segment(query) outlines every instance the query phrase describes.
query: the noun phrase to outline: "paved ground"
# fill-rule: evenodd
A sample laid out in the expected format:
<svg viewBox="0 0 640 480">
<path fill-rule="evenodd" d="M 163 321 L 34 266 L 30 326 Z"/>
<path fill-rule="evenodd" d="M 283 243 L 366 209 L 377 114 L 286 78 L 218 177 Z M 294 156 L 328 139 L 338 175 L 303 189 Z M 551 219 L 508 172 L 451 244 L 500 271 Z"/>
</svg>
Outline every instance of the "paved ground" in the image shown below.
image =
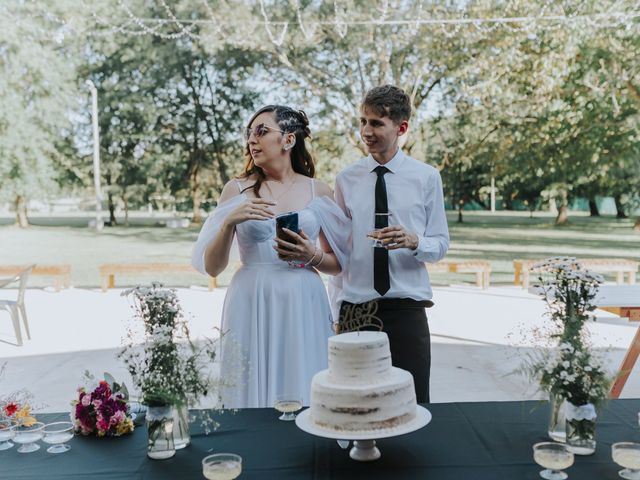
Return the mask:
<svg viewBox="0 0 640 480">
<path fill-rule="evenodd" d="M 540 298 L 515 287 L 493 287 L 485 291 L 467 285 L 434 288 L 436 306 L 428 311 L 432 336 L 433 353 L 431 389 L 433 402 L 532 399 L 541 396 L 526 378 L 513 373 L 522 359 L 537 346 L 534 330 L 545 327 L 544 304 Z M 95 289 L 71 289 L 59 292 L 37 289 L 28 290 L 26 298 L 32 337 L 21 347 L 14 345 L 15 339 L 8 314 L 0 310 L 0 365 L 6 364 L 4 377 L 0 379 L 0 395 L 22 388 L 30 389 L 42 411 L 65 411 L 81 380 L 82 372 L 88 370 L 99 376 L 104 370 L 126 380 L 127 374 L 115 356 L 133 316 L 128 300 L 120 295 L 121 290 L 111 290 L 105 293 Z M 184 310 L 188 313 L 191 335 L 198 337 L 215 335 L 213 328 L 219 325 L 225 289 L 210 292 L 202 287 L 177 289 Z M 616 370 L 638 326 L 605 312 L 598 311 L 598 320 L 588 326 L 595 347 L 605 349 L 610 369 Z M 633 372 L 621 397 L 640 397 L 640 376 Z M 16 291 L 2 291 L 3 298 L 12 296 Z"/>
</svg>

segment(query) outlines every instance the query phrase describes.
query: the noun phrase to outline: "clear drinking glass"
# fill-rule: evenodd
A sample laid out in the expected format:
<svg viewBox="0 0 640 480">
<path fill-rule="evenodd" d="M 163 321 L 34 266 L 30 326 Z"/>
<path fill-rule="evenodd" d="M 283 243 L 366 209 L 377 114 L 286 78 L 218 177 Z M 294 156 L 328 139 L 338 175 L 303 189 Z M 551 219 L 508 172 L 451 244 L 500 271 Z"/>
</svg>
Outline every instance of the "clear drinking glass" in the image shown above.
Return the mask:
<svg viewBox="0 0 640 480">
<path fill-rule="evenodd" d="M 209 480 L 232 480 L 238 477 L 242 471 L 242 459 L 239 455 L 227 453 L 220 453 L 207 456 L 202 461 L 204 477 Z"/>
<path fill-rule="evenodd" d="M 567 450 L 566 445 L 552 442 L 542 442 L 533 445 L 533 453 L 534 461 L 539 465 L 546 468 L 539 473 L 541 477 L 547 480 L 563 480 L 568 477 L 567 473 L 560 471 L 571 466 L 574 462 L 574 454 Z"/>
<path fill-rule="evenodd" d="M 11 428 L 14 424 L 10 420 L 0 421 L 0 451 L 10 449 L 15 445 L 9 440 L 13 439 L 15 434 L 13 429 Z"/>
<path fill-rule="evenodd" d="M 36 442 L 43 438 L 43 431 L 45 424 L 41 422 L 36 422 L 32 425 L 28 426 L 19 424 L 11 427 L 14 432 L 14 442 L 21 444 L 17 451 L 20 453 L 29 453 L 34 452 L 40 449 L 40 446 Z"/>
<path fill-rule="evenodd" d="M 378 235 L 381 228 L 375 228 L 375 225 L 379 224 L 381 218 L 386 220 L 388 225 L 392 225 L 392 217 L 393 217 L 392 213 L 388 212 L 389 213 L 375 213 L 374 230 L 366 235 L 372 240 L 372 247 L 376 248 L 385 247 L 382 241 L 378 239 Z"/>
<path fill-rule="evenodd" d="M 640 443 L 624 442 L 620 442 L 612 444 L 612 458 L 615 463 L 624 468 L 618 472 L 620 477 L 630 480 L 640 480 Z"/>
<path fill-rule="evenodd" d="M 302 400 L 299 395 L 295 394 L 283 394 L 276 397 L 274 408 L 283 414 L 279 418 L 279 420 L 287 421 L 291 421 L 296 419 L 295 413 L 302 408 Z"/>
<path fill-rule="evenodd" d="M 43 440 L 46 443 L 51 445 L 47 450 L 47 452 L 56 454 L 65 452 L 71 449 L 69 445 L 65 443 L 73 438 L 74 434 L 74 425 L 70 422 L 63 421 L 61 422 L 56 422 L 45 425 L 43 432 L 44 433 Z"/>
</svg>

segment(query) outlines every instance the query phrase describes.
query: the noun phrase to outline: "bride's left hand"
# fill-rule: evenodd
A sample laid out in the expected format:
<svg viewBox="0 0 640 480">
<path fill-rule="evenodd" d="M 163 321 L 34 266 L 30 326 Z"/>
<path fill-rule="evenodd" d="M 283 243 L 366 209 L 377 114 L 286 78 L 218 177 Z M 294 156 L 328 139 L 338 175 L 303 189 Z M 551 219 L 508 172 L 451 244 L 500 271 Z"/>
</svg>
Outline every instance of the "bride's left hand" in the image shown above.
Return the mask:
<svg viewBox="0 0 640 480">
<path fill-rule="evenodd" d="M 277 251 L 279 259 L 286 261 L 297 261 L 303 263 L 308 263 L 312 258 L 316 252 L 316 246 L 311 242 L 306 234 L 302 230 L 298 233 L 283 227 L 283 231 L 289 236 L 289 240 L 285 240 L 276 236 L 275 239 L 276 244 L 272 247 Z"/>
</svg>

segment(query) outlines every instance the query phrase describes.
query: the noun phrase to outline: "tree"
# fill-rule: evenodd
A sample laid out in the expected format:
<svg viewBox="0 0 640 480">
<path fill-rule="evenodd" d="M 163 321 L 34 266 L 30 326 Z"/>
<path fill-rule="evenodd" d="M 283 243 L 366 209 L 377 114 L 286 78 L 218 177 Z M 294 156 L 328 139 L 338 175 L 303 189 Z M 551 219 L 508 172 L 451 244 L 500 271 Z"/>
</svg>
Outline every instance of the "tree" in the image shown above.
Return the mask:
<svg viewBox="0 0 640 480">
<path fill-rule="evenodd" d="M 0 197 L 5 200 L 13 200 L 16 213 L 16 223 L 22 227 L 28 226 L 27 205 L 29 199 L 41 198 L 56 191 L 54 162 L 61 154 L 57 142 L 60 131 L 68 125 L 68 108 L 75 93 L 74 82 L 74 61 L 62 42 L 58 45 L 45 38 L 35 37 L 36 33 L 46 28 L 46 19 L 38 15 L 36 5 L 20 2 L 7 5 L 0 19 L 0 176 L 1 180 Z M 67 2 L 48 2 L 43 5 L 52 10 L 70 8 Z"/>
</svg>

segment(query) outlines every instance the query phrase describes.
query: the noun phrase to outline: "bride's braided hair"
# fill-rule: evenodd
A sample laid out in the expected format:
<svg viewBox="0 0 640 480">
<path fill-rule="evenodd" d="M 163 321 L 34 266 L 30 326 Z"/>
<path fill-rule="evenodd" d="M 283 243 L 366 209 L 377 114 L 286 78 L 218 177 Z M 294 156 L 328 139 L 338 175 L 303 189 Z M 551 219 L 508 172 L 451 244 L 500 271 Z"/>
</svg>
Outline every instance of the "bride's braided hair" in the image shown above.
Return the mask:
<svg viewBox="0 0 640 480">
<path fill-rule="evenodd" d="M 277 105 L 268 105 L 258 110 L 251 118 L 247 125 L 249 127 L 255 118 L 259 115 L 266 112 L 270 112 L 274 113 L 275 119 L 281 130 L 287 133 L 294 133 L 296 138 L 295 144 L 291 150 L 291 162 L 293 170 L 297 173 L 313 178 L 315 175 L 315 168 L 313 158 L 306 147 L 305 138 L 311 138 L 308 118 L 306 114 L 303 110 L 296 110 L 287 106 Z M 255 165 L 247 142 L 245 149 L 245 155 L 247 159 L 243 172 L 240 177 L 245 179 L 255 174 L 257 179 L 255 183 L 246 189 L 252 189 L 256 197 L 260 198 L 259 191 L 262 183 L 266 177 L 262 169 Z"/>
</svg>

